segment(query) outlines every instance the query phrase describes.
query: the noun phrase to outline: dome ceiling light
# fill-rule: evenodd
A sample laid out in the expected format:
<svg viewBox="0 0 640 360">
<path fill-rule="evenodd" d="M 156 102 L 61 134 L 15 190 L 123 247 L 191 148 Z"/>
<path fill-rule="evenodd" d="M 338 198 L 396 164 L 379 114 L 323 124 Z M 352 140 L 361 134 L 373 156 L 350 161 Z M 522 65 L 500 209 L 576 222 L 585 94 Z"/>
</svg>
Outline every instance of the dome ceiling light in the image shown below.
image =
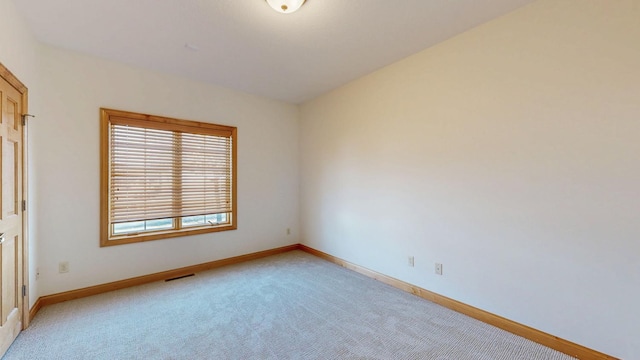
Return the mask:
<svg viewBox="0 0 640 360">
<path fill-rule="evenodd" d="M 267 3 L 276 11 L 281 13 L 288 14 L 292 13 L 298 10 L 305 2 L 305 0 L 266 0 Z"/>
</svg>

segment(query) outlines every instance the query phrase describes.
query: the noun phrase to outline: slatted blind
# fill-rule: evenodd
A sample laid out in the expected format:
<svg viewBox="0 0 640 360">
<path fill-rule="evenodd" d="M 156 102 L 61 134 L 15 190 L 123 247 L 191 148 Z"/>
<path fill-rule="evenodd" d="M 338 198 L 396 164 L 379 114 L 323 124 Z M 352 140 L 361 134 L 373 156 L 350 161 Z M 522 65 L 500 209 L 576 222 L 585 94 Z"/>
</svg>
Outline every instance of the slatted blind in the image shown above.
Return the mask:
<svg viewBox="0 0 640 360">
<path fill-rule="evenodd" d="M 143 127 L 111 123 L 110 128 L 110 195 L 110 223 L 117 223 L 232 212 L 232 137 Z"/>
</svg>

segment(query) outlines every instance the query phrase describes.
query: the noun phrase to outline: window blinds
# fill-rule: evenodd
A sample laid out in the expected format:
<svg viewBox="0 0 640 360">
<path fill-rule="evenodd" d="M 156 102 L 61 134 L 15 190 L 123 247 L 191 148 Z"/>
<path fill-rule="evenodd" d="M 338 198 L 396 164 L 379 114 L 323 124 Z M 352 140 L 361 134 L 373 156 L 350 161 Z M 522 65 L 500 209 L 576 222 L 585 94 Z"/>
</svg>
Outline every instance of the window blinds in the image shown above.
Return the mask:
<svg viewBox="0 0 640 360">
<path fill-rule="evenodd" d="M 116 223 L 232 212 L 232 136 L 204 134 L 110 123 L 110 185 L 110 223 Z"/>
</svg>

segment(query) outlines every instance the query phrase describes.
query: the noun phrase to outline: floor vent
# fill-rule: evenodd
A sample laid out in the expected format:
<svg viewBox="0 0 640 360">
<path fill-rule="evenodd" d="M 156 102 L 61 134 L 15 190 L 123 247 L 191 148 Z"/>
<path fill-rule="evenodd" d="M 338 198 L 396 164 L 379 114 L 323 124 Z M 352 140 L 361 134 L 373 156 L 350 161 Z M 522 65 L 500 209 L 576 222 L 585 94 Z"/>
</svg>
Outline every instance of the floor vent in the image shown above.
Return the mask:
<svg viewBox="0 0 640 360">
<path fill-rule="evenodd" d="M 184 275 L 172 278 L 166 279 L 165 278 L 165 282 L 176 280 L 188 277 L 194 276 L 196 274 L 192 273 L 190 274 Z"/>
</svg>

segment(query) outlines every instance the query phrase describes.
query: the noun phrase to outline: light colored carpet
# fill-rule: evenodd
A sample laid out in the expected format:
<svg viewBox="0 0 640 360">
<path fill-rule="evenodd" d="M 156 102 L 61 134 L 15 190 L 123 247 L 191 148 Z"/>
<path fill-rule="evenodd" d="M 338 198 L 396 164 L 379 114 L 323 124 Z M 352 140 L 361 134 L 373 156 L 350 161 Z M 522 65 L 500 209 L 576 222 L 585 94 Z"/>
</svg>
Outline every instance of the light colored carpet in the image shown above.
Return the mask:
<svg viewBox="0 0 640 360">
<path fill-rule="evenodd" d="M 563 360 L 571 357 L 470 318 L 302 252 L 294 251 L 288 253 L 196 274 L 196 276 L 169 282 L 159 282 L 49 306 L 42 309 L 27 330 L 22 332 L 3 359 L 456 359 L 544 359 Z"/>
</svg>

